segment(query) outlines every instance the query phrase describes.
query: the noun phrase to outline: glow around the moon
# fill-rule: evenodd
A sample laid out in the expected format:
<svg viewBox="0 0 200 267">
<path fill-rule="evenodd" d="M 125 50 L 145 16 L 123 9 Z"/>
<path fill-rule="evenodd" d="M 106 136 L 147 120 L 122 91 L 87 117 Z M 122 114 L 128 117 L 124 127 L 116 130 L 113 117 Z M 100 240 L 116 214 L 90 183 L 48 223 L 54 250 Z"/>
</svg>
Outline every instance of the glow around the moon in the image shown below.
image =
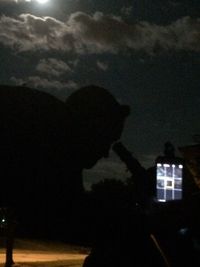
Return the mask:
<svg viewBox="0 0 200 267">
<path fill-rule="evenodd" d="M 50 0 L 16 0 L 14 1 L 18 3 L 19 2 L 24 2 L 22 1 L 27 2 L 36 2 L 40 4 L 44 4 L 48 2 Z"/>
<path fill-rule="evenodd" d="M 38 3 L 43 4 L 47 3 L 49 0 L 36 0 Z"/>
</svg>

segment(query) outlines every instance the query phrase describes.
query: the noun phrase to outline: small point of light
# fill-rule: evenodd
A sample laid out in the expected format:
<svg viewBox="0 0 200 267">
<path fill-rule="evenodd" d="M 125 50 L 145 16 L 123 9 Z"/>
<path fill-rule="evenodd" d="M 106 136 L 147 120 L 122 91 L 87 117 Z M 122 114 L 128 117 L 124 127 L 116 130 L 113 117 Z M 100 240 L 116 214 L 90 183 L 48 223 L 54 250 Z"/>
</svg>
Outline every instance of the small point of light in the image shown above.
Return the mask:
<svg viewBox="0 0 200 267">
<path fill-rule="evenodd" d="M 182 235 L 184 235 L 188 233 L 189 229 L 187 228 L 181 228 L 181 230 L 180 228 L 178 232 Z"/>
<path fill-rule="evenodd" d="M 182 169 L 183 167 L 183 165 L 179 165 L 179 168 Z"/>
<path fill-rule="evenodd" d="M 6 220 L 3 218 L 1 222 L 4 223 Z"/>
<path fill-rule="evenodd" d="M 170 165 L 168 164 L 164 164 L 164 167 L 170 167 Z"/>
<path fill-rule="evenodd" d="M 166 202 L 166 200 L 164 199 L 158 199 L 159 202 Z"/>
<path fill-rule="evenodd" d="M 157 166 L 160 167 L 163 165 L 159 163 L 158 162 Z"/>
</svg>

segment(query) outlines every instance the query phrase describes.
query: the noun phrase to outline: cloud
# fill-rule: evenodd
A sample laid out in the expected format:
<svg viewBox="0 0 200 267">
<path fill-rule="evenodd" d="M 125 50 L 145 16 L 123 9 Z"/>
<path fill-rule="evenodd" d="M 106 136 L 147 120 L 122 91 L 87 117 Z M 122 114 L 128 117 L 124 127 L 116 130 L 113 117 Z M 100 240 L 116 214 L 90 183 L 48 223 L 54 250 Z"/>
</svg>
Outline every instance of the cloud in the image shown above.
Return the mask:
<svg viewBox="0 0 200 267">
<path fill-rule="evenodd" d="M 33 0 L 0 0 L 0 4 L 2 2 L 7 3 L 11 3 L 12 2 L 19 3 L 30 2 Z"/>
<path fill-rule="evenodd" d="M 46 79 L 48 78 L 44 78 L 37 76 L 31 76 L 26 79 L 19 79 L 15 77 L 13 77 L 12 76 L 11 81 L 18 85 L 24 85 L 29 86 L 33 88 L 38 88 L 53 89 L 58 90 L 65 89 L 70 89 L 76 90 L 78 87 L 77 83 L 73 81 L 61 82 L 61 81 Z"/>
<path fill-rule="evenodd" d="M 123 6 L 125 7 L 122 7 L 120 11 L 122 15 L 129 16 L 130 16 L 133 9 L 133 7 L 131 6 L 127 7 Z"/>
<path fill-rule="evenodd" d="M 31 2 L 34 0 L 0 0 L 0 4 L 1 2 L 8 3 L 12 3 L 13 2 L 18 3 Z"/>
<path fill-rule="evenodd" d="M 65 73 L 70 72 L 72 71 L 69 65 L 64 62 L 64 61 L 53 58 L 48 58 L 46 59 L 41 59 L 36 68 L 37 71 L 43 73 L 53 76 L 58 77 L 64 74 Z"/>
<path fill-rule="evenodd" d="M 1 16 L 0 23 L 0 43 L 11 48 L 16 51 L 21 52 L 25 51 L 44 50 L 42 51 L 57 50 L 64 51 L 71 50 L 75 42 L 73 38 L 72 34 L 69 33 L 69 38 L 67 38 L 68 28 L 66 24 L 51 17 L 37 17 L 30 14 L 21 14 L 17 19 L 5 16 Z"/>
<path fill-rule="evenodd" d="M 106 53 L 116 53 L 130 51 L 136 52 L 143 51 L 149 54 L 154 54 L 166 51 L 191 51 L 200 52 L 200 18 L 184 17 L 168 25 L 158 25 L 147 22 L 140 22 L 129 24 L 124 21 L 119 17 L 112 16 L 97 12 L 92 16 L 82 12 L 76 12 L 71 15 L 66 22 L 63 22 L 51 17 L 37 17 L 30 14 L 21 14 L 18 18 L 13 18 L 5 16 L 0 16 L 0 43 L 18 52 L 27 51 L 49 51 L 54 50 L 62 52 L 69 52 L 78 54 L 91 53 L 95 54 Z"/>
<path fill-rule="evenodd" d="M 97 64 L 98 68 L 104 71 L 106 71 L 108 68 L 108 64 L 104 63 L 106 62 L 97 61 Z"/>
</svg>

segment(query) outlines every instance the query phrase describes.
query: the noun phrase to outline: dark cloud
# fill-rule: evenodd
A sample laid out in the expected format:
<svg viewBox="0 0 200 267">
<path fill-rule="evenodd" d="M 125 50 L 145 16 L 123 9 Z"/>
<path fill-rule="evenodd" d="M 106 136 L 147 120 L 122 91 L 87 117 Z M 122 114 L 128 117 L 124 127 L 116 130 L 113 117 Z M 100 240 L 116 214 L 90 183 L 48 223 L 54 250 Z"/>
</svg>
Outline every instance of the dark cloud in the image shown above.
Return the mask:
<svg viewBox="0 0 200 267">
<path fill-rule="evenodd" d="M 106 52 L 115 53 L 123 51 L 143 51 L 149 54 L 155 54 L 158 52 L 173 50 L 178 51 L 191 51 L 200 52 L 200 19 L 196 19 L 189 17 L 184 17 L 166 26 L 153 24 L 146 22 L 140 22 L 133 24 L 128 24 L 119 17 L 108 15 L 104 15 L 103 13 L 97 12 L 92 16 L 82 12 L 77 12 L 70 15 L 65 23 L 50 17 L 37 17 L 30 14 L 22 14 L 16 18 L 2 16 L 0 20 L 0 43 L 18 52 L 27 51 L 34 51 L 39 50 L 46 51 L 53 50 L 65 52 L 69 51 L 80 54 L 89 53 L 97 54 Z"/>
</svg>

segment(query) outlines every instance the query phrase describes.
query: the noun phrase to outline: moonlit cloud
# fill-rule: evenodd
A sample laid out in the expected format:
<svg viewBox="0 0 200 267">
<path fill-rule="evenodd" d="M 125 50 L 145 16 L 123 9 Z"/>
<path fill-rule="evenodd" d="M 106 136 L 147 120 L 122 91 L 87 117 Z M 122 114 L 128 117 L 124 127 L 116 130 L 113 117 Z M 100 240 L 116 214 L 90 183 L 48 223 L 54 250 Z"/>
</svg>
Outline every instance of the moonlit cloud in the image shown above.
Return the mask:
<svg viewBox="0 0 200 267">
<path fill-rule="evenodd" d="M 132 12 L 133 8 L 132 6 L 127 7 L 123 6 L 125 7 L 122 7 L 120 11 L 122 15 L 129 16 L 130 16 L 131 12 Z"/>
<path fill-rule="evenodd" d="M 70 72 L 72 71 L 68 64 L 67 64 L 61 60 L 60 60 L 53 58 L 49 58 L 45 59 L 41 59 L 36 68 L 36 70 L 42 73 L 43 73 L 57 77 L 58 77 L 68 72 Z"/>
<path fill-rule="evenodd" d="M 125 50 L 132 50 L 137 51 L 142 50 L 148 53 L 154 53 L 159 48 L 161 50 L 179 50 L 200 51 L 200 19 L 193 19 L 189 17 L 185 17 L 176 21 L 170 25 L 164 26 L 157 25 L 146 22 L 142 22 L 134 24 L 128 24 L 116 17 L 103 15 L 104 14 L 98 12 L 92 17 L 80 12 L 72 15 L 69 20 L 70 24 L 75 25 L 76 31 L 87 48 L 90 48 L 90 51 L 107 52 L 113 52 L 113 53 Z"/>
<path fill-rule="evenodd" d="M 98 68 L 104 71 L 106 71 L 108 68 L 108 64 L 104 63 L 106 62 L 97 61 L 97 64 Z"/>
<path fill-rule="evenodd" d="M 17 85 L 24 85 L 29 86 L 33 88 L 43 88 L 59 90 L 64 89 L 72 89 L 74 90 L 78 88 L 78 86 L 76 82 L 72 81 L 63 82 L 51 79 L 44 78 L 37 76 L 31 76 L 25 79 L 21 79 L 14 77 L 11 78 L 11 81 Z"/>
<path fill-rule="evenodd" d="M 43 18 L 34 16 L 30 14 L 21 14 L 17 19 L 5 16 L 2 16 L 0 20 L 0 43 L 13 49 L 19 52 L 28 51 L 41 50 L 45 51 L 54 50 L 66 51 L 71 49 L 74 41 L 69 39 L 74 37 L 71 34 L 67 40 L 64 39 L 68 31 L 68 28 L 66 24 L 51 17 L 47 17 Z"/>
<path fill-rule="evenodd" d="M 19 3 L 32 2 L 39 2 L 36 0 L 0 0 L 0 4 L 2 2 L 7 3 L 5 2 L 10 3 L 8 2 L 12 3 L 11 2 Z"/>
<path fill-rule="evenodd" d="M 133 24 L 128 24 L 120 18 L 110 15 L 104 15 L 103 13 L 97 12 L 92 16 L 82 12 L 76 12 L 71 15 L 66 22 L 59 21 L 51 17 L 37 17 L 30 14 L 21 14 L 18 18 L 13 18 L 5 16 L 1 16 L 0 21 L 0 43 L 18 52 L 29 51 L 48 51 L 52 50 L 82 54 L 87 53 L 99 54 L 102 53 L 116 53 L 130 51 L 136 52 L 143 51 L 149 54 L 155 54 L 159 52 L 174 50 L 177 51 L 191 51 L 200 52 L 200 19 L 194 19 L 190 17 L 184 17 L 166 26 L 151 24 L 148 22 L 140 22 Z"/>
</svg>

